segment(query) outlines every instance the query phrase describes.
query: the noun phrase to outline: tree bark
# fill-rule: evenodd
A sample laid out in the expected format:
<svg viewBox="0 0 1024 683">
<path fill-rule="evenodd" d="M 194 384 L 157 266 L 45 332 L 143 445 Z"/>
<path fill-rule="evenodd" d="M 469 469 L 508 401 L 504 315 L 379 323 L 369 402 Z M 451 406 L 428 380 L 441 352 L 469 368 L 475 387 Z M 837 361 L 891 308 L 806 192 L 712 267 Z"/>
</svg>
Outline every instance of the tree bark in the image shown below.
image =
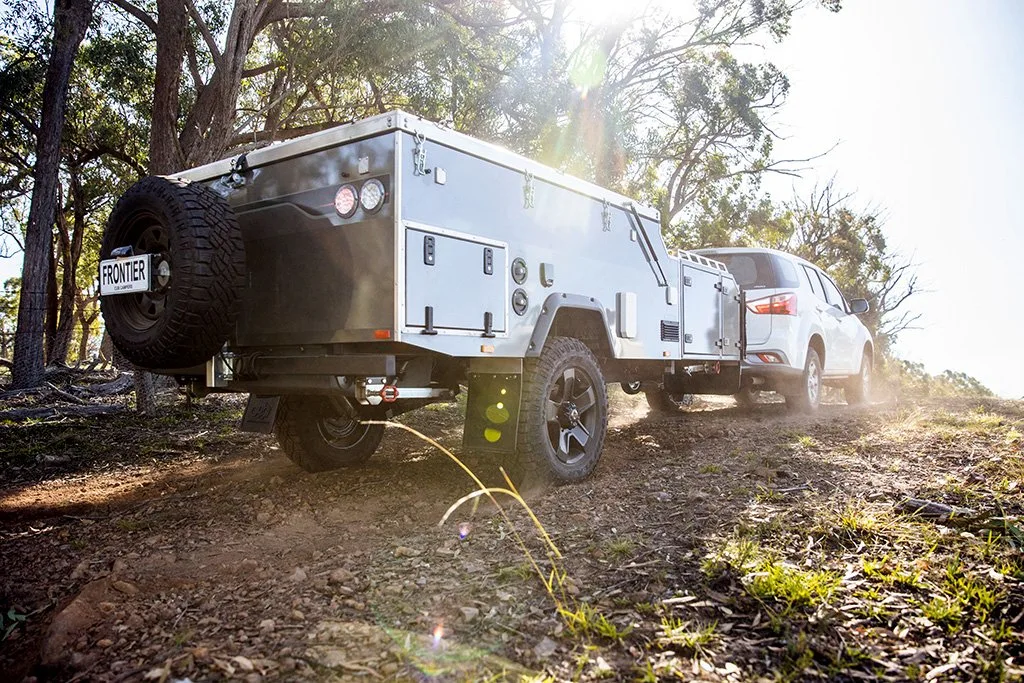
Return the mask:
<svg viewBox="0 0 1024 683">
<path fill-rule="evenodd" d="M 81 328 L 81 335 L 79 341 L 78 358 L 80 362 L 84 361 L 88 354 L 92 333 L 92 326 L 99 314 L 99 308 L 94 306 L 90 312 L 89 308 L 96 302 L 96 297 L 80 292 L 76 298 L 76 312 Z"/>
<path fill-rule="evenodd" d="M 62 215 L 58 215 L 58 223 L 62 271 L 58 301 L 56 331 L 47 362 L 66 364 L 74 330 L 76 297 L 80 294 L 77 279 L 77 271 L 82 253 L 85 228 L 85 197 L 78 168 L 72 167 L 70 171 L 70 181 L 73 219 L 70 229 Z"/>
<path fill-rule="evenodd" d="M 155 86 L 153 102 L 148 171 L 150 175 L 169 174 L 180 170 L 185 163 L 178 140 L 177 129 L 180 81 L 182 73 L 187 34 L 188 20 L 185 3 L 180 0 L 157 0 L 158 19 L 156 29 L 157 55 Z M 153 374 L 136 368 L 133 373 L 137 412 L 153 418 L 156 414 L 155 387 Z"/>
<path fill-rule="evenodd" d="M 42 382 L 44 363 L 44 333 L 51 238 L 57 207 L 57 192 L 61 137 L 66 111 L 68 85 L 74 60 L 93 12 L 93 0 L 54 0 L 54 30 L 49 61 L 44 83 L 42 112 L 37 141 L 33 191 L 26 233 L 22 281 L 14 355 L 13 386 L 17 388 L 38 386 Z"/>
<path fill-rule="evenodd" d="M 59 240 L 53 235 L 51 229 L 51 242 L 48 257 L 46 299 L 46 308 L 44 334 L 44 365 L 51 363 L 51 358 L 57 327 L 58 298 L 57 291 L 57 266 L 58 262 L 57 253 Z M 58 198 L 54 219 L 60 215 L 60 203 Z"/>
<path fill-rule="evenodd" d="M 186 44 L 188 21 L 185 3 L 180 0 L 157 0 L 158 20 L 156 34 L 157 56 L 149 155 L 149 174 L 168 174 L 182 169 L 184 161 L 178 141 L 177 123 L 179 112 L 179 90 Z"/>
</svg>

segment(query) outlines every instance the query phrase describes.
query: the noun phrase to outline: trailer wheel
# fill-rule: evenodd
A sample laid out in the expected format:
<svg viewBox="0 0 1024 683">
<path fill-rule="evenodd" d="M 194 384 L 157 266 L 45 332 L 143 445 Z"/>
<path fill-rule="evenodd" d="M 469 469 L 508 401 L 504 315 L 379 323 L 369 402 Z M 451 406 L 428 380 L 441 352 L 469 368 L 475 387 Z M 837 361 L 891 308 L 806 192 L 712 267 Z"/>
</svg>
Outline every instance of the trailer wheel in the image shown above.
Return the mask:
<svg viewBox="0 0 1024 683">
<path fill-rule="evenodd" d="M 527 360 L 524 373 L 517 454 L 517 478 L 530 482 L 538 479 L 564 483 L 579 481 L 591 474 L 600 459 L 607 426 L 607 389 L 597 360 L 587 346 L 577 339 L 565 337 L 553 337 L 548 340 L 539 358 Z"/>
<path fill-rule="evenodd" d="M 785 394 L 787 408 L 795 412 L 812 412 L 818 409 L 821 400 L 822 384 L 822 369 L 818 354 L 813 348 L 809 348 L 801 381 L 794 392 Z"/>
<path fill-rule="evenodd" d="M 642 382 L 638 379 L 633 381 L 625 382 L 621 382 L 620 386 L 623 392 L 628 395 L 637 395 L 642 389 Z"/>
<path fill-rule="evenodd" d="M 136 183 L 122 196 L 110 215 L 102 241 L 100 259 L 109 259 L 114 248 L 131 247 L 135 254 L 153 254 L 153 288 L 150 292 L 102 296 L 101 309 L 111 338 L 124 357 L 137 366 L 154 369 L 185 368 L 205 363 L 224 345 L 234 327 L 246 281 L 244 247 L 239 226 L 227 201 L 203 185 L 172 177 L 150 176 Z"/>
<path fill-rule="evenodd" d="M 744 410 L 751 410 L 757 405 L 761 391 L 752 385 L 745 385 L 739 392 L 734 395 L 734 399 L 736 400 L 737 406 Z"/>
<path fill-rule="evenodd" d="M 275 425 L 275 433 L 279 443 L 291 461 L 308 472 L 319 472 L 359 465 L 369 459 L 378 448 L 384 433 L 384 425 L 362 423 L 359 416 L 348 401 L 344 398 L 336 399 L 324 396 L 286 396 L 281 399 Z"/>
<path fill-rule="evenodd" d="M 645 395 L 648 404 L 651 411 L 657 413 L 676 413 L 683 407 L 691 405 L 693 401 L 692 395 L 686 394 L 679 395 L 670 393 L 660 385 L 657 388 L 645 389 Z"/>
<path fill-rule="evenodd" d="M 861 369 L 857 376 L 850 377 L 844 387 L 844 397 L 848 405 L 860 405 L 870 401 L 870 397 L 872 382 L 872 359 L 869 353 L 865 352 L 862 358 Z"/>
</svg>

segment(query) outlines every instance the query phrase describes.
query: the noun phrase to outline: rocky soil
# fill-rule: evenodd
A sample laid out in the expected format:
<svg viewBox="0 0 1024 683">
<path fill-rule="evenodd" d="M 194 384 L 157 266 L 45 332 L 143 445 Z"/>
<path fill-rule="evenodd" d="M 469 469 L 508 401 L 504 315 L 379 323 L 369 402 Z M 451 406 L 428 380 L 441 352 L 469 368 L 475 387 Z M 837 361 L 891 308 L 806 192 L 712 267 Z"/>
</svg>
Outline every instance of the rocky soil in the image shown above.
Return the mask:
<svg viewBox="0 0 1024 683">
<path fill-rule="evenodd" d="M 291 466 L 271 438 L 235 432 L 241 402 L 211 396 L 189 410 L 177 403 L 149 422 L 124 413 L 0 423 L 0 679 L 88 681 L 263 680 L 939 680 L 1019 680 L 1024 666 L 1024 601 L 1021 518 L 1024 509 L 1024 403 L 957 401 L 914 406 L 888 404 L 859 409 L 829 404 L 813 417 L 791 416 L 777 403 L 744 414 L 729 401 L 702 403 L 676 415 L 651 415 L 643 403 L 616 392 L 611 430 L 597 473 L 585 483 L 526 493 L 526 500 L 544 530 L 512 499 L 467 501 L 441 523 L 450 507 L 476 486 L 448 456 L 406 431 L 390 428 L 381 451 L 363 469 L 308 475 Z M 457 451 L 461 432 L 457 405 L 413 412 L 405 422 Z M 501 483 L 496 462 L 478 457 L 467 464 L 490 483 Z"/>
</svg>

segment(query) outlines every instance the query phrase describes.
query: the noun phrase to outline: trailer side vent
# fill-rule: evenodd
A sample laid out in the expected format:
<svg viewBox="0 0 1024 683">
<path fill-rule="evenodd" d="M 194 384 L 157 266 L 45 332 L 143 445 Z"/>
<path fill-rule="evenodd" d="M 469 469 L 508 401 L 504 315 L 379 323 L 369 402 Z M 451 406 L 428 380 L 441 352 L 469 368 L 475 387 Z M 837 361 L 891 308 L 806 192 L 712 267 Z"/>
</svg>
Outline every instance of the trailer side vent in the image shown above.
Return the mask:
<svg viewBox="0 0 1024 683">
<path fill-rule="evenodd" d="M 661 320 L 661 340 L 664 341 L 678 342 L 680 339 L 680 325 L 677 321 Z"/>
</svg>

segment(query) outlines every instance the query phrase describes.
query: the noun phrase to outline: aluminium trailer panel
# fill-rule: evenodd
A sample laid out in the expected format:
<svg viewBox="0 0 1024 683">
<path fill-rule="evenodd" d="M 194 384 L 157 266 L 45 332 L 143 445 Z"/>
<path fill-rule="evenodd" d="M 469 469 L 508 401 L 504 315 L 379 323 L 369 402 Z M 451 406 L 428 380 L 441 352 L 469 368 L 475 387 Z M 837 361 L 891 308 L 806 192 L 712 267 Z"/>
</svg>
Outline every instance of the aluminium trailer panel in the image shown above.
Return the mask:
<svg viewBox="0 0 1024 683">
<path fill-rule="evenodd" d="M 243 232 L 251 281 L 232 345 L 245 347 L 375 341 L 379 330 L 389 330 L 392 340 L 457 357 L 520 357 L 540 352 L 534 334 L 560 303 L 576 303 L 599 312 L 615 358 L 672 360 L 688 357 L 677 330 L 706 324 L 685 321 L 678 260 L 668 255 L 661 238 L 657 212 L 615 193 L 544 166 L 519 155 L 398 111 L 248 153 L 244 167 L 227 159 L 181 174 L 222 189 L 237 212 Z M 333 195 L 342 184 L 365 183 L 368 178 L 379 178 L 389 193 L 382 209 L 342 218 L 333 209 Z M 526 262 L 528 274 L 523 284 L 512 281 L 509 265 L 518 257 Z M 511 308 L 511 298 L 525 294 L 529 302 L 522 316 Z M 702 335 L 721 335 L 721 330 L 701 330 Z"/>
</svg>

